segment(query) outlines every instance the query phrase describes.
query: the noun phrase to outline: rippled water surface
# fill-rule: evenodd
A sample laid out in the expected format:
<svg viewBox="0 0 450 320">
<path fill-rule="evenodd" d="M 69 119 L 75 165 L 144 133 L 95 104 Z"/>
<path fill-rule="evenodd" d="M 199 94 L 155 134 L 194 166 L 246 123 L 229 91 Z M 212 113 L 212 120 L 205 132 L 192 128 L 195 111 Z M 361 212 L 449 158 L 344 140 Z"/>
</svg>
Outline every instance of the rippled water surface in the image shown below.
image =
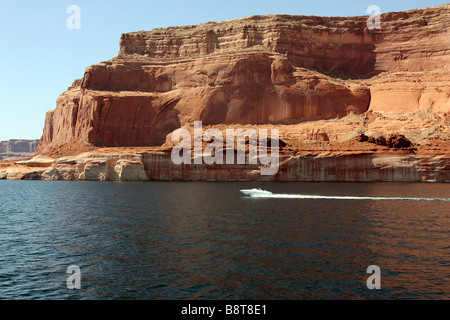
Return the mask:
<svg viewBox="0 0 450 320">
<path fill-rule="evenodd" d="M 0 299 L 450 299 L 450 184 L 383 183 L 194 183 L 184 182 L 116 183 L 82 182 L 0 181 Z M 382 290 L 367 290 L 368 265 L 379 265 L 382 275 Z M 67 268 L 71 265 L 79 265 L 82 274 L 80 291 L 66 288 Z M 243 197 L 238 190 L 259 187 L 285 197 L 255 198 Z"/>
</svg>

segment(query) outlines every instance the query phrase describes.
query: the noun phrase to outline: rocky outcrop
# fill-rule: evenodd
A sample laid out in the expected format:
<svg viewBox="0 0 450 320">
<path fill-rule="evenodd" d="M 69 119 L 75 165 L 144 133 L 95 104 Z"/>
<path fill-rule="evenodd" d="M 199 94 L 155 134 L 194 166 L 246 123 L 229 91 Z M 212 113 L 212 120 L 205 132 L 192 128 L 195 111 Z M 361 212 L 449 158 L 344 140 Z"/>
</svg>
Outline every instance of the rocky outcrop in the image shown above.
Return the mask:
<svg viewBox="0 0 450 320">
<path fill-rule="evenodd" d="M 144 181 L 148 179 L 142 159 L 142 155 L 129 153 L 116 154 L 106 153 L 84 153 L 77 156 L 64 157 L 55 159 L 47 157 L 38 156 L 26 161 L 16 161 L 11 165 L 3 169 L 0 166 L 0 178 L 12 180 L 74 180 L 97 181 Z"/>
<path fill-rule="evenodd" d="M 413 144 L 403 135 L 397 134 L 392 135 L 387 138 L 383 136 L 375 137 L 369 137 L 364 134 L 362 134 L 357 137 L 358 142 L 367 142 L 374 143 L 381 146 L 387 146 L 390 148 L 401 149 L 408 148 L 412 148 Z"/>
<path fill-rule="evenodd" d="M 30 157 L 34 155 L 38 146 L 39 140 L 22 140 L 14 139 L 16 140 L 0 141 L 0 160 L 11 160 L 23 158 Z"/>
</svg>

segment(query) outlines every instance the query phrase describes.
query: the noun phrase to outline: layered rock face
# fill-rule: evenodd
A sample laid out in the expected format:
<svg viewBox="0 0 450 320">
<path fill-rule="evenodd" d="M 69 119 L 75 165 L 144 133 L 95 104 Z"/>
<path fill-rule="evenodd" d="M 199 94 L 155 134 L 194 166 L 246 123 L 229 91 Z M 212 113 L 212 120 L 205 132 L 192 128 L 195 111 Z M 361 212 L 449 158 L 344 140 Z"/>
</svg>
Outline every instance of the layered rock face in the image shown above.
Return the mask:
<svg viewBox="0 0 450 320">
<path fill-rule="evenodd" d="M 239 164 L 231 165 L 227 164 L 203 165 L 187 164 L 177 165 L 172 162 L 170 150 L 125 150 L 110 148 L 81 154 L 77 156 L 62 157 L 57 159 L 40 156 L 30 160 L 18 161 L 3 169 L 0 162 L 0 179 L 19 180 L 76 180 L 99 181 L 208 181 L 307 181 L 316 182 L 329 181 L 352 182 L 395 181 L 422 182 L 450 182 L 450 161 L 449 154 L 443 155 L 437 155 L 415 154 L 407 151 L 388 153 L 377 153 L 369 151 L 342 151 L 304 152 L 300 154 L 282 153 L 280 159 L 280 167 L 275 175 L 261 176 L 259 165 Z"/>
<path fill-rule="evenodd" d="M 440 7 L 385 14 L 381 17 L 381 29 L 368 30 L 367 17 L 331 18 L 277 15 L 257 16 L 215 23 L 128 33 L 121 36 L 119 56 L 111 60 L 87 68 L 84 77 L 58 98 L 56 110 L 48 113 L 38 152 L 45 153 L 52 147 L 75 142 L 81 142 L 101 146 L 157 146 L 163 143 L 167 134 L 195 120 L 201 120 L 206 124 L 218 124 L 295 123 L 306 120 L 326 119 L 346 115 L 350 112 L 363 113 L 369 110 L 378 112 L 393 111 L 400 112 L 432 109 L 432 111 L 445 113 L 450 110 L 448 69 L 450 65 L 449 44 L 449 4 Z"/>
<path fill-rule="evenodd" d="M 0 160 L 10 160 L 23 158 L 30 157 L 34 155 L 38 146 L 39 140 L 21 140 L 15 139 L 17 140 L 0 141 Z"/>
<path fill-rule="evenodd" d="M 344 116 L 351 111 L 359 113 L 367 111 L 371 95 L 367 88 L 356 85 L 345 85 L 320 74 L 304 69 L 295 68 L 283 57 L 259 53 L 202 58 L 197 61 L 171 64 L 163 67 L 156 67 L 139 64 L 119 62 L 96 65 L 88 69 L 80 87 L 70 89 L 58 99 L 58 109 L 47 114 L 45 129 L 38 152 L 45 153 L 46 148 L 76 141 L 81 141 L 99 146 L 158 146 L 165 142 L 167 134 L 195 120 L 201 120 L 206 124 L 280 123 L 311 119 L 330 118 L 337 115 Z"/>
<path fill-rule="evenodd" d="M 117 57 L 87 68 L 83 78 L 75 81 L 71 87 L 58 98 L 56 109 L 47 113 L 44 131 L 37 153 L 54 157 L 73 156 L 100 147 L 150 147 L 171 149 L 170 135 L 178 128 L 192 128 L 194 121 L 201 120 L 205 126 L 219 129 L 262 126 L 279 129 L 281 137 L 291 148 L 287 153 L 290 165 L 317 170 L 304 164 L 325 152 L 341 157 L 340 152 L 351 152 L 347 155 L 363 162 L 353 165 L 362 171 L 356 175 L 365 181 L 383 174 L 367 175 L 372 157 L 398 157 L 385 150 L 355 143 L 345 144 L 363 134 L 375 140 L 390 134 L 402 135 L 421 153 L 420 160 L 409 162 L 417 173 L 405 173 L 403 180 L 420 180 L 431 175 L 448 181 L 448 175 L 435 174 L 436 168 L 447 170 L 450 112 L 450 4 L 438 7 L 382 14 L 381 29 L 368 30 L 366 17 L 325 17 L 276 15 L 256 16 L 220 22 L 212 22 L 194 26 L 175 27 L 123 34 L 120 40 L 120 51 Z M 143 158 L 147 178 L 159 180 L 146 156 L 144 151 L 137 151 Z M 278 180 L 300 179 L 303 175 L 278 173 Z M 434 167 L 417 164 L 426 162 L 441 163 Z M 319 179 L 332 180 L 333 174 L 325 174 Z M 312 151 L 311 158 L 294 159 Z M 110 173 L 102 176 L 116 178 L 115 172 L 108 169 Z M 225 180 L 236 175 L 218 174 Z M 81 168 L 74 176 L 84 178 Z M 174 173 L 174 167 L 164 169 L 159 169 Z M 389 163 L 401 163 L 396 160 L 385 160 Z M 394 174 L 396 180 L 402 180 L 399 174 Z M 411 157 L 401 152 L 400 157 Z M 241 168 L 234 168 L 243 175 Z"/>
</svg>

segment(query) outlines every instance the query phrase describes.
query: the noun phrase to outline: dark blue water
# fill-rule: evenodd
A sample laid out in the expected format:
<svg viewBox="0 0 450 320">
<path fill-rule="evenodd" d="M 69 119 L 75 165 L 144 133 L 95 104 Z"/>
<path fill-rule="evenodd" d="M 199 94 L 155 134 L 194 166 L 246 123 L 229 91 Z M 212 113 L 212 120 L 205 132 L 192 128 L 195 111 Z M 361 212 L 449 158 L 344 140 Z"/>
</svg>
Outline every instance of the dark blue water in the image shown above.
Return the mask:
<svg viewBox="0 0 450 320">
<path fill-rule="evenodd" d="M 0 299 L 450 299 L 450 202 L 438 201 L 434 198 L 450 198 L 450 184 L 380 183 L 215 183 L 162 182 L 135 183 L 0 181 Z M 357 197 L 352 199 L 338 198 L 277 198 L 255 199 L 242 197 L 238 190 L 259 187 L 280 194 Z M 81 267 L 81 290 L 69 290 L 66 285 L 67 269 L 71 264 Z M 381 267 L 381 290 L 368 290 L 366 269 L 370 264 Z M 409 198 L 429 198 L 430 201 L 412 200 Z M 367 197 L 400 199 L 367 199 Z"/>
</svg>

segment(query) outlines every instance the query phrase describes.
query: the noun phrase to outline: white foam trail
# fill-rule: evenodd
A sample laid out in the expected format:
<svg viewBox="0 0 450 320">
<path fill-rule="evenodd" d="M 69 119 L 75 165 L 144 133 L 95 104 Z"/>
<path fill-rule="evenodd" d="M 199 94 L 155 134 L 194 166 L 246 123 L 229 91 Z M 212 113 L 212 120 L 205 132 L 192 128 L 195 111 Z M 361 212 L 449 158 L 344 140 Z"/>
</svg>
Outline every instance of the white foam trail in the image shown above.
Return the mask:
<svg viewBox="0 0 450 320">
<path fill-rule="evenodd" d="M 390 197 L 368 197 L 346 196 L 329 196 L 311 195 L 289 194 L 270 194 L 266 195 L 252 195 L 251 198 L 273 198 L 296 199 L 317 199 L 340 200 L 361 200 L 384 201 L 433 201 L 450 202 L 450 198 L 412 198 Z"/>
</svg>

